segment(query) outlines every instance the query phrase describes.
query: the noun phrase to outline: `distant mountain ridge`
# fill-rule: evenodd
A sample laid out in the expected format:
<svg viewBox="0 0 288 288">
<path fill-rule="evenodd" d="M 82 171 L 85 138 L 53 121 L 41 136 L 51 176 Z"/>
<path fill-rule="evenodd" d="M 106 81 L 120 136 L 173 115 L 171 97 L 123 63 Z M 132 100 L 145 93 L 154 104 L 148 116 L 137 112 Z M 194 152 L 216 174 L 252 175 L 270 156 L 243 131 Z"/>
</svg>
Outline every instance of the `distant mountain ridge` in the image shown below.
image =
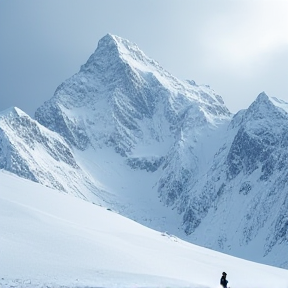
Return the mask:
<svg viewBox="0 0 288 288">
<path fill-rule="evenodd" d="M 252 260 L 283 267 L 288 267 L 286 258 L 288 237 L 287 151 L 288 143 L 288 104 L 281 100 L 267 96 L 263 91 L 249 107 L 232 116 L 221 98 L 209 86 L 198 85 L 193 81 L 182 81 L 173 76 L 141 51 L 136 44 L 114 35 L 108 34 L 99 41 L 97 49 L 75 75 L 65 81 L 57 88 L 53 97 L 37 109 L 34 120 L 16 108 L 0 115 L 0 152 L 1 168 L 21 176 L 116 210 L 120 213 L 155 229 L 166 229 L 194 243 Z"/>
</svg>

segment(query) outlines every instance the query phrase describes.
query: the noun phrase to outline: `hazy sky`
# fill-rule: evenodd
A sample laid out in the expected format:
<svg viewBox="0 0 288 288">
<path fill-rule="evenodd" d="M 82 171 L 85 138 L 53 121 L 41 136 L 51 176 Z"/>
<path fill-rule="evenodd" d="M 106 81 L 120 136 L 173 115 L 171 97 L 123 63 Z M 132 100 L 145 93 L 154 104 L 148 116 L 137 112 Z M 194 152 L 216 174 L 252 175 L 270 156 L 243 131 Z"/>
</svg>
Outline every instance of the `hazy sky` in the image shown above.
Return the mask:
<svg viewBox="0 0 288 288">
<path fill-rule="evenodd" d="M 222 97 L 230 111 L 234 113 L 241 109 L 246 108 L 252 103 L 260 92 L 264 91 L 269 95 L 288 101 L 288 1 L 235 0 L 118 0 L 0 0 L 0 111 L 15 105 L 32 116 L 36 109 L 46 100 L 51 98 L 58 85 L 78 71 L 80 67 L 96 49 L 99 39 L 109 33 L 117 35 L 136 43 L 145 54 L 159 62 L 161 66 L 180 79 L 193 79 L 198 84 L 208 84 Z"/>
</svg>

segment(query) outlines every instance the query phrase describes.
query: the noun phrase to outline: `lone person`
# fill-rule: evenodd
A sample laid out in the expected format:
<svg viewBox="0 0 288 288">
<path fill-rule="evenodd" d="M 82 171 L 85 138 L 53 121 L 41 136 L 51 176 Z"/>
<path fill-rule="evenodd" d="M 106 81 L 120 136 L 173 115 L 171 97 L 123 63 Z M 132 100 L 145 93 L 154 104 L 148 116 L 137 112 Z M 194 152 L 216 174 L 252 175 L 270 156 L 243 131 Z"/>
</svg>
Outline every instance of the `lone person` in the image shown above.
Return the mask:
<svg viewBox="0 0 288 288">
<path fill-rule="evenodd" d="M 222 276 L 220 280 L 220 283 L 223 288 L 227 288 L 228 280 L 226 280 L 226 275 L 227 275 L 225 271 L 224 273 L 223 271 Z"/>
</svg>

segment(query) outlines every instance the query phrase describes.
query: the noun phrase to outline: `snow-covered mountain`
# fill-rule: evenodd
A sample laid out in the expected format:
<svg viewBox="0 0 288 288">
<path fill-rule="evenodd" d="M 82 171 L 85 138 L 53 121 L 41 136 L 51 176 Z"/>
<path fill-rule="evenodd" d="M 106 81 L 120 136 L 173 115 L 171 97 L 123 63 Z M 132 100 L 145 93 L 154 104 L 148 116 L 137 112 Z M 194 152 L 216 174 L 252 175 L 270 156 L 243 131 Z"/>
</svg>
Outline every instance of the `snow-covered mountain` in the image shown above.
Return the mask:
<svg viewBox="0 0 288 288">
<path fill-rule="evenodd" d="M 218 148 L 203 147 L 202 137 L 217 133 L 217 128 L 227 124 L 231 118 L 231 114 L 225 106 L 222 98 L 206 85 L 199 86 L 193 81 L 181 81 L 162 68 L 158 63 L 145 55 L 135 44 L 116 36 L 108 34 L 99 41 L 96 51 L 91 55 L 86 64 L 82 66 L 79 72 L 61 84 L 57 89 L 54 96 L 36 111 L 35 117 L 39 123 L 60 134 L 73 146 L 77 148 L 85 166 L 94 154 L 96 166 L 106 166 L 109 171 L 116 169 L 122 176 L 114 175 L 103 180 L 102 172 L 94 165 L 92 174 L 106 186 L 106 190 L 121 197 L 127 196 L 123 206 L 135 207 L 144 194 L 148 194 L 147 200 L 141 200 L 145 203 L 151 202 L 159 204 L 158 195 L 163 204 L 179 209 L 179 214 L 183 212 L 179 206 L 183 206 L 180 198 L 187 190 L 188 179 L 193 178 L 195 182 L 202 172 L 202 167 L 206 167 L 206 161 Z M 120 211 L 130 217 L 137 217 L 138 222 L 142 219 L 159 217 L 145 211 L 140 217 L 125 207 Z M 109 166 L 101 160 L 105 153 L 105 159 L 112 159 Z M 111 182 L 119 182 L 116 178 L 121 178 L 118 185 L 111 189 Z M 145 189 L 138 187 L 140 182 L 145 182 Z M 87 157 L 85 152 L 92 149 L 93 153 Z M 125 191 L 119 193 L 119 187 L 125 187 Z M 137 170 L 141 172 L 136 178 Z M 119 210 L 119 204 L 114 208 Z M 142 210 L 148 209 L 143 205 Z M 138 180 L 135 186 L 134 179 Z M 180 220 L 178 226 L 182 224 Z"/>
<path fill-rule="evenodd" d="M 85 199 L 90 201 L 96 197 L 91 198 L 91 194 L 100 194 L 101 190 L 97 188 L 92 177 L 83 171 L 76 161 L 72 150 L 63 138 L 58 134 L 44 127 L 30 117 L 18 108 L 11 108 L 0 113 L 0 169 L 4 169 L 17 175 L 56 189 L 60 191 L 72 194 L 80 198 Z"/>
<path fill-rule="evenodd" d="M 197 196 L 196 201 L 191 197 L 186 214 L 189 220 L 187 226 L 193 242 L 235 255 L 244 255 L 248 258 L 251 256 L 256 260 L 280 266 L 287 267 L 288 263 L 286 257 L 278 257 L 278 255 L 287 255 L 288 231 L 288 185 L 287 181 L 288 171 L 287 153 L 288 141 L 288 104 L 275 98 L 269 98 L 265 93 L 261 93 L 248 109 L 241 111 L 234 116 L 225 133 L 226 139 L 218 153 L 214 157 L 213 163 L 209 168 L 201 183 L 191 186 Z M 190 219 L 190 213 L 197 216 Z M 198 207 L 195 203 L 199 203 Z"/>
<path fill-rule="evenodd" d="M 4 172 L 0 170 L 0 181 L 1 185 L 0 196 L 0 251 L 1 255 L 0 268 L 1 273 L 0 282 L 1 288 L 37 288 L 52 287 L 56 288 L 75 287 L 101 287 L 114 288 L 147 287 L 185 287 L 190 288 L 205 287 L 209 288 L 218 287 L 220 278 L 223 271 L 227 272 L 227 278 L 232 288 L 270 288 L 274 285 L 279 288 L 286 288 L 288 284 L 288 274 L 287 270 L 246 261 L 194 245 L 169 234 L 149 229 L 116 213 L 110 211 L 103 207 L 89 203 L 66 194 L 61 194 L 46 187 Z"/>
<path fill-rule="evenodd" d="M 35 113 L 36 121 L 25 116 L 8 117 L 6 111 L 1 118 L 1 167 L 21 176 L 58 189 L 53 183 L 61 183 L 65 191 L 95 203 L 100 203 L 151 228 L 171 233 L 195 243 L 251 260 L 288 268 L 286 256 L 288 252 L 287 179 L 287 103 L 261 93 L 248 109 L 240 111 L 234 116 L 228 111 L 221 97 L 208 86 L 198 85 L 193 81 L 181 81 L 162 68 L 158 63 L 145 55 L 135 44 L 116 36 L 108 34 L 100 40 L 96 50 L 78 72 L 59 86 L 51 99 L 43 104 Z M 18 157 L 12 169 L 7 163 L 13 158 L 10 149 Z M 54 143 L 61 143 L 61 149 L 54 148 Z M 69 154 L 68 160 L 64 160 L 65 156 L 64 150 Z M 15 121 L 22 124 L 12 125 Z"/>
</svg>

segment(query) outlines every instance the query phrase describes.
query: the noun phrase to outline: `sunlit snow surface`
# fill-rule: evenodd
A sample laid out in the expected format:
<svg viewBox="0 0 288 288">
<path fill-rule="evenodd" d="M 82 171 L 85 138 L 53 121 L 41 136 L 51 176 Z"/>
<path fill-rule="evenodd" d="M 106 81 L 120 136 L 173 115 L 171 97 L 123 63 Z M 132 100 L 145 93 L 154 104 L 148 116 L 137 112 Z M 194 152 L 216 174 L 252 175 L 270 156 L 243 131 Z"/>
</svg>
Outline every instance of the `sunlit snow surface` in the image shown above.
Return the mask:
<svg viewBox="0 0 288 288">
<path fill-rule="evenodd" d="M 230 288 L 269 288 L 273 287 L 282 288 L 288 288 L 288 271 L 283 269 L 258 264 L 242 260 L 190 244 L 162 231 L 154 231 L 104 208 L 84 201 L 68 195 L 62 194 L 38 184 L 13 176 L 1 171 L 0 176 L 1 189 L 0 198 L 0 287 L 125 287 L 218 287 L 221 273 L 227 271 Z"/>
</svg>

